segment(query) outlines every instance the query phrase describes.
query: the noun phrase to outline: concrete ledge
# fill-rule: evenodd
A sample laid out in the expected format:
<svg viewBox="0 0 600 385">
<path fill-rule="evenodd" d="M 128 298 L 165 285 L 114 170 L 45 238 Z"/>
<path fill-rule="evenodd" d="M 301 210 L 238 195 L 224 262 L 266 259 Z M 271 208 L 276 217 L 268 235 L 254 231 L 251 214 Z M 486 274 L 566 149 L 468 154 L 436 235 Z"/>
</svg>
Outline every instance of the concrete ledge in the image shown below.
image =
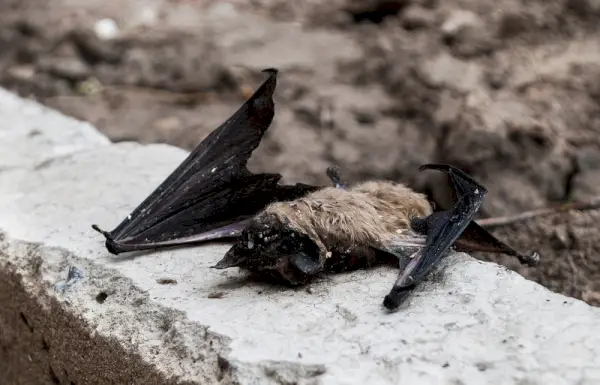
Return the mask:
<svg viewBox="0 0 600 385">
<path fill-rule="evenodd" d="M 91 125 L 72 118 L 67 118 L 59 112 L 50 109 L 30 100 L 23 99 L 5 90 L 0 88 L 0 171 L 17 167 L 32 167 L 60 156 L 100 146 L 110 144 L 109 140 L 101 134 Z"/>
<path fill-rule="evenodd" d="M 556 294 L 500 266 L 475 260 L 464 254 L 453 254 L 408 302 L 408 306 L 391 316 L 383 311 L 380 303 L 397 273 L 393 269 L 381 268 L 325 278 L 303 289 L 291 290 L 248 281 L 241 272 L 208 270 L 229 246 L 215 245 L 135 256 L 111 256 L 104 248 L 102 239 L 89 227 L 93 223 L 111 229 L 185 157 L 186 151 L 163 145 L 111 144 L 90 126 L 0 92 L 0 111 L 11 116 L 0 121 L 0 136 L 10 140 L 0 144 L 0 298 L 0 383 L 149 384 L 175 383 L 208 384 L 589 384 L 600 383 L 600 310 L 582 302 Z M 81 270 L 83 278 L 65 283 L 70 267 Z M 176 284 L 160 284 L 164 278 L 176 280 Z M 28 135 L 34 126 L 41 134 Z"/>
</svg>

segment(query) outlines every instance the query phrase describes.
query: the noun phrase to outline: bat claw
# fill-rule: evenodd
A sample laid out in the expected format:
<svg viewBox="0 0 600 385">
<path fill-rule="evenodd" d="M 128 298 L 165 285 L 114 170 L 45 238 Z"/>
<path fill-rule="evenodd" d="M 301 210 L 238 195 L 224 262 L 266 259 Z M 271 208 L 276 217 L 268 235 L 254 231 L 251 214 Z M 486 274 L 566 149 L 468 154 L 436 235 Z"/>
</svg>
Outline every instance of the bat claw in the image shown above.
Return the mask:
<svg viewBox="0 0 600 385">
<path fill-rule="evenodd" d="M 427 163 L 429 164 L 424 164 L 419 167 L 419 171 L 423 171 L 429 169 L 442 171 L 444 172 L 459 171 L 464 174 L 464 172 L 456 167 L 453 166 L 448 164 L 434 163 Z"/>
<path fill-rule="evenodd" d="M 384 297 L 383 305 L 387 310 L 392 311 L 397 309 L 405 300 L 413 289 L 413 285 L 408 287 L 395 287 Z"/>
<path fill-rule="evenodd" d="M 92 224 L 91 228 L 98 232 L 104 236 L 105 236 L 105 238 L 109 239 L 111 238 L 109 232 L 105 231 L 100 228 L 96 224 Z"/>
<path fill-rule="evenodd" d="M 335 186 L 337 188 L 346 189 L 346 185 L 342 182 L 341 177 L 341 172 L 339 167 L 335 166 L 331 166 L 326 169 L 326 173 L 329 178 Z"/>
<path fill-rule="evenodd" d="M 123 251 L 124 251 L 119 245 L 113 238 L 109 232 L 103 230 L 98 226 L 94 224 L 93 224 L 91 228 L 100 233 L 106 238 L 105 245 L 108 251 L 112 254 L 117 255 Z"/>
<path fill-rule="evenodd" d="M 429 163 L 431 164 L 424 164 L 419 167 L 419 171 L 423 171 L 429 169 L 445 172 L 449 174 L 453 182 L 454 188 L 456 189 L 459 196 L 466 194 L 464 193 L 479 195 L 485 195 L 488 191 L 468 174 L 462 170 L 451 165 L 445 164 Z M 471 186 L 465 185 L 466 184 L 471 184 Z"/>
<path fill-rule="evenodd" d="M 540 258 L 539 253 L 535 252 L 531 255 L 527 256 L 523 256 L 519 259 L 522 264 L 527 266 L 530 267 L 536 266 L 539 262 Z"/>
<path fill-rule="evenodd" d="M 274 67 L 269 67 L 271 68 L 268 68 L 261 70 L 261 72 L 270 74 L 270 75 L 274 74 L 278 74 L 279 70 L 278 69 Z"/>
<path fill-rule="evenodd" d="M 447 171 L 449 170 L 451 166 L 443 164 L 424 164 L 419 167 L 419 171 L 421 171 L 421 172 L 427 169 L 434 169 L 443 171 Z"/>
</svg>

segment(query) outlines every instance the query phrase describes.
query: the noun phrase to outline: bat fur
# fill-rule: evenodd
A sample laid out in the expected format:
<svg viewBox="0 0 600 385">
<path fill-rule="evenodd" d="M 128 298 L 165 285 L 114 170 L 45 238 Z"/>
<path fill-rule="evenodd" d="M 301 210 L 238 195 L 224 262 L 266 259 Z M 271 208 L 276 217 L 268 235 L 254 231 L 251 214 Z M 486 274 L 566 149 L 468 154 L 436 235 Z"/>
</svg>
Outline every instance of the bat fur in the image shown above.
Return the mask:
<svg viewBox="0 0 600 385">
<path fill-rule="evenodd" d="M 391 238 L 408 231 L 412 217 L 424 217 L 432 213 L 431 206 L 425 196 L 402 185 L 384 181 L 369 181 L 355 186 L 348 190 L 328 187 L 291 202 L 279 202 L 271 204 L 256 219 L 266 216 L 273 216 L 280 224 L 286 224 L 289 228 L 307 236 L 318 246 L 323 259 L 332 248 L 348 249 L 357 244 L 381 246 Z"/>
<path fill-rule="evenodd" d="M 269 276 L 290 285 L 304 284 L 311 280 L 316 271 L 303 271 L 291 259 L 299 252 L 309 254 L 311 250 L 316 251 L 315 270 L 326 272 L 341 272 L 386 263 L 399 264 L 398 259 L 389 259 L 389 254 L 377 252 L 383 250 L 396 251 L 395 256 L 400 257 L 397 252 L 404 246 L 424 247 L 424 237 L 411 230 L 411 218 L 424 218 L 434 212 L 425 195 L 414 191 L 403 184 L 386 181 L 367 181 L 347 188 L 325 187 L 293 201 L 272 203 L 252 219 L 241 239 L 215 267 L 222 268 L 237 266 L 259 274 Z M 304 242 L 291 246 L 288 253 L 273 245 L 281 245 L 294 237 L 304 238 Z"/>
</svg>

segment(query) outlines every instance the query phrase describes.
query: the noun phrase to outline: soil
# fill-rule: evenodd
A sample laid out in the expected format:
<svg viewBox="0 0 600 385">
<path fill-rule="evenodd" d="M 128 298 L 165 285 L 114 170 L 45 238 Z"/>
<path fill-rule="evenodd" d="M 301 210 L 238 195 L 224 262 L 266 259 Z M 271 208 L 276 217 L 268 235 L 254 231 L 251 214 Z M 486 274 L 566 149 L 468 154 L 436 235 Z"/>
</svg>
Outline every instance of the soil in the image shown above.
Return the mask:
<svg viewBox="0 0 600 385">
<path fill-rule="evenodd" d="M 340 165 L 348 182 L 380 177 L 402 182 L 428 194 L 439 204 L 446 207 L 452 201 L 446 179 L 435 172 L 418 173 L 418 165 L 429 162 L 449 162 L 472 174 L 490 190 L 479 216 L 508 215 L 555 203 L 600 196 L 600 33 L 597 28 L 600 17 L 599 0 L 500 0 L 494 3 L 471 0 L 341 0 L 292 2 L 283 0 L 225 1 L 195 0 L 90 0 L 83 4 L 69 0 L 3 0 L 0 5 L 0 85 L 93 124 L 114 141 L 164 142 L 190 149 L 234 111 L 263 78 L 258 70 L 272 66 L 281 69 L 276 97 L 276 119 L 249 164 L 253 171 L 281 172 L 286 182 L 327 183 L 326 166 Z M 522 250 L 538 250 L 543 258 L 539 268 L 524 268 L 503 257 L 483 254 L 481 258 L 501 262 L 552 289 L 600 306 L 600 211 L 556 215 L 502 228 L 493 232 Z"/>
</svg>

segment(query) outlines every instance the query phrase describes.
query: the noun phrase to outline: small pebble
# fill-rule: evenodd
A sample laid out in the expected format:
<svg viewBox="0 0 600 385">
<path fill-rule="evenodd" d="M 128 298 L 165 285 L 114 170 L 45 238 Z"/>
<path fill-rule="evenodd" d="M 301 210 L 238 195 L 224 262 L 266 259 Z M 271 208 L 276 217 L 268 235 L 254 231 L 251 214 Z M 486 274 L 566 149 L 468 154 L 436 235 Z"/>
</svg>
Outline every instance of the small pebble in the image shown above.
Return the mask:
<svg viewBox="0 0 600 385">
<path fill-rule="evenodd" d="M 155 281 L 159 284 L 177 284 L 178 282 L 177 280 L 170 278 L 160 278 Z"/>
<path fill-rule="evenodd" d="M 507 39 L 514 37 L 526 32 L 531 29 L 535 22 L 535 21 L 531 15 L 520 12 L 506 12 L 501 18 L 499 23 L 498 32 L 498 37 Z"/>
<path fill-rule="evenodd" d="M 441 27 L 441 31 L 444 35 L 449 36 L 454 36 L 463 30 L 467 28 L 474 28 L 481 27 L 483 23 L 479 17 L 471 11 L 461 10 L 452 10 L 448 15 Z"/>
<path fill-rule="evenodd" d="M 117 37 L 119 33 L 119 29 L 115 21 L 108 18 L 97 20 L 93 27 L 95 33 L 98 38 L 102 40 L 109 40 L 113 39 Z"/>
<path fill-rule="evenodd" d="M 402 13 L 401 22 L 403 27 L 408 30 L 412 30 L 426 28 L 434 24 L 435 20 L 433 15 L 430 11 L 419 6 L 410 6 Z"/>
</svg>

